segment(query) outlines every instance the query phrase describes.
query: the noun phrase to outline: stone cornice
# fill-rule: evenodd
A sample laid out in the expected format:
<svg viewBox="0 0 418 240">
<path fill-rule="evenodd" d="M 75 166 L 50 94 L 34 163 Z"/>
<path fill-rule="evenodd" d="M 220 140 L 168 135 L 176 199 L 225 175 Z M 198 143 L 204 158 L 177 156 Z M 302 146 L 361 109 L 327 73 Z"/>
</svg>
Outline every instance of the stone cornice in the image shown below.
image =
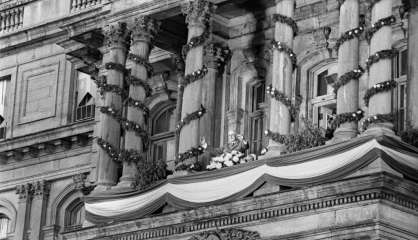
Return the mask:
<svg viewBox="0 0 418 240">
<path fill-rule="evenodd" d="M 315 214 L 319 211 L 329 211 L 336 208 L 342 207 L 346 208 L 359 203 L 366 204 L 387 203 L 398 207 L 410 212 L 418 212 L 418 191 L 412 190 L 418 186 L 414 183 L 409 183 L 392 175 L 384 173 L 358 177 L 297 190 L 290 191 L 252 198 L 230 203 L 168 214 L 107 226 L 101 226 L 99 231 L 95 227 L 72 233 L 65 233 L 64 237 L 71 239 L 81 234 L 88 236 L 84 239 L 127 239 L 131 237 L 135 239 L 144 239 L 162 237 L 168 238 L 173 235 L 198 232 L 213 229 L 214 227 L 223 228 L 240 225 L 244 226 L 265 221 L 279 220 L 283 218 L 291 217 L 297 214 Z M 338 195 L 335 194 L 335 189 L 339 189 Z M 125 230 L 120 230 L 122 225 Z M 113 233 L 112 238 L 108 235 Z M 130 231 L 124 234 L 123 231 Z"/>
<path fill-rule="evenodd" d="M 52 129 L 30 135 L 8 139 L 0 143 L 0 165 L 7 164 L 10 159 L 14 159 L 15 161 L 19 161 L 23 159 L 27 156 L 30 158 L 35 158 L 41 155 L 45 155 L 54 154 L 60 147 L 68 150 L 76 144 L 81 146 L 86 145 L 89 139 L 92 138 L 92 134 L 94 125 L 94 121 L 86 122 L 72 125 L 60 128 Z"/>
</svg>

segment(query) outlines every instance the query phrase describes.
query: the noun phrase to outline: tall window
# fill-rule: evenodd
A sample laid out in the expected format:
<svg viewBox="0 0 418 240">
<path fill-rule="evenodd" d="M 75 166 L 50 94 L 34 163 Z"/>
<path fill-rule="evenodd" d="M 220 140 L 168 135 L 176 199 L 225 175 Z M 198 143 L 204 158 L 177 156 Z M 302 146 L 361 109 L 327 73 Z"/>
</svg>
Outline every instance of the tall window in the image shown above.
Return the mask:
<svg viewBox="0 0 418 240">
<path fill-rule="evenodd" d="M 76 98 L 77 103 L 75 111 L 75 121 L 81 121 L 94 119 L 95 109 L 95 105 L 93 95 L 94 91 L 95 91 L 93 82 L 91 79 L 90 75 L 78 71 L 77 87 Z"/>
<path fill-rule="evenodd" d="M 8 76 L 0 77 L 0 139 L 2 139 L 6 138 L 6 129 L 7 123 L 6 119 L 7 103 L 7 87 L 9 82 L 10 82 L 11 77 L 9 74 Z"/>
<path fill-rule="evenodd" d="M 332 84 L 336 81 L 337 75 L 337 64 L 332 64 L 320 68 L 313 72 L 311 75 L 310 85 L 312 90 L 310 91 L 311 101 L 311 111 L 313 123 L 317 126 L 325 129 L 330 128 L 332 121 L 336 113 L 336 98 L 333 92 Z"/>
<path fill-rule="evenodd" d="M 10 231 L 11 226 L 11 222 L 9 218 L 5 215 L 4 214 L 0 214 L 0 239 L 6 239 L 7 237 L 7 235 Z"/>
<path fill-rule="evenodd" d="M 174 106 L 166 106 L 157 110 L 156 114 L 152 117 L 151 130 L 151 146 L 150 150 L 151 158 L 155 161 L 173 162 L 175 159 L 175 121 Z"/>
<path fill-rule="evenodd" d="M 394 95 L 393 100 L 394 98 L 394 108 L 397 115 L 395 126 L 397 131 L 401 131 L 405 130 L 406 120 L 406 91 L 407 77 L 408 65 L 407 61 L 408 57 L 407 49 L 405 48 L 400 50 L 398 55 L 393 59 L 393 65 L 392 72 L 393 78 L 397 83 L 397 87 L 393 93 Z"/>
<path fill-rule="evenodd" d="M 79 200 L 81 199 L 77 199 L 77 200 L 70 204 L 66 210 L 65 216 L 64 227 L 65 231 L 69 231 L 79 229 L 81 228 L 84 221 L 85 211 L 84 204 Z"/>
<path fill-rule="evenodd" d="M 253 153 L 259 154 L 261 150 L 263 143 L 263 130 L 264 114 L 263 110 L 262 105 L 265 101 L 265 82 L 260 82 L 251 87 L 251 108 L 249 113 L 250 147 L 250 152 Z"/>
</svg>

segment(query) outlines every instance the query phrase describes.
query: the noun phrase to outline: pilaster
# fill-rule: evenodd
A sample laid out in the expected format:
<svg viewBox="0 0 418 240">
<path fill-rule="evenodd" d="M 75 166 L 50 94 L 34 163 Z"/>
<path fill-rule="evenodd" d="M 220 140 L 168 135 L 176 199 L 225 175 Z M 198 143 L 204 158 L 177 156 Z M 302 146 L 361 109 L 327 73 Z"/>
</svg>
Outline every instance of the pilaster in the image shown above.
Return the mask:
<svg viewBox="0 0 418 240">
<path fill-rule="evenodd" d="M 46 214 L 48 199 L 50 188 L 50 184 L 43 180 L 42 181 L 38 181 L 33 184 L 33 193 L 32 208 L 31 215 L 30 220 L 31 218 L 31 224 L 30 222 L 31 228 L 30 239 L 43 239 L 42 232 L 42 228 L 45 224 Z"/>
<path fill-rule="evenodd" d="M 16 193 L 18 196 L 18 207 L 17 212 L 15 234 L 15 238 L 13 239 L 20 240 L 26 240 L 28 236 L 27 237 L 27 233 L 29 229 L 30 220 L 31 206 L 33 194 L 33 189 L 32 184 L 28 183 L 27 184 L 19 185 L 16 188 Z"/>
<path fill-rule="evenodd" d="M 418 95 L 418 38 L 418 1 L 412 0 L 406 0 L 408 9 L 409 7 L 408 14 L 408 63 L 408 88 L 407 86 L 408 96 L 407 102 L 408 108 L 407 110 L 408 114 L 408 122 L 410 123 L 411 127 L 417 129 L 418 127 L 418 102 L 416 98 Z"/>
</svg>

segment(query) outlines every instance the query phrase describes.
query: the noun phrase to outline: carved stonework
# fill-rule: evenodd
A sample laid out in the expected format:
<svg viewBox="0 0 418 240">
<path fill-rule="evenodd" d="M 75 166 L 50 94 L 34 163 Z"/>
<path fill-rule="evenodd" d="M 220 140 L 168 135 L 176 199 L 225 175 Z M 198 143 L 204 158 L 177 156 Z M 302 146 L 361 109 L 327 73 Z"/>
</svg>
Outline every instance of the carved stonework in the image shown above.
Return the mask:
<svg viewBox="0 0 418 240">
<path fill-rule="evenodd" d="M 33 192 L 34 196 L 41 196 L 48 195 L 50 190 L 50 184 L 44 180 L 40 181 L 38 181 L 33 184 Z"/>
<path fill-rule="evenodd" d="M 33 189 L 32 184 L 28 183 L 26 184 L 18 185 L 16 188 L 16 194 L 17 194 L 19 199 L 27 199 L 27 198 L 32 196 L 33 192 Z"/>
<path fill-rule="evenodd" d="M 194 236 L 189 239 L 190 240 L 261 240 L 259 233 L 255 232 L 238 229 L 220 229 L 220 230 L 204 232 Z"/>
<path fill-rule="evenodd" d="M 134 25 L 132 31 L 132 40 L 133 42 L 138 41 L 144 41 L 152 43 L 154 39 L 160 28 L 161 22 L 154 19 L 148 16 L 142 16 L 135 18 Z"/>
<path fill-rule="evenodd" d="M 88 195 L 94 188 L 94 185 L 91 185 L 87 180 L 87 173 L 81 173 L 73 176 L 73 181 L 75 185 L 75 189 L 80 190 L 84 195 Z"/>
<path fill-rule="evenodd" d="M 129 31 L 126 23 L 124 22 L 118 22 L 118 23 L 110 25 L 106 25 L 104 33 L 105 37 L 105 45 L 109 47 L 114 46 L 119 46 L 128 47 L 129 45 L 130 35 L 130 31 Z"/>
<path fill-rule="evenodd" d="M 187 3 L 182 6 L 182 11 L 186 16 L 186 22 L 189 24 L 201 24 L 205 25 L 209 23 L 210 18 L 215 8 L 213 4 L 206 0 L 196 0 Z"/>
<path fill-rule="evenodd" d="M 231 54 L 231 52 L 229 48 L 225 47 L 218 43 L 212 43 L 205 45 L 205 61 L 208 68 L 216 68 L 219 72 L 223 72 L 223 68 L 225 65 Z"/>
</svg>

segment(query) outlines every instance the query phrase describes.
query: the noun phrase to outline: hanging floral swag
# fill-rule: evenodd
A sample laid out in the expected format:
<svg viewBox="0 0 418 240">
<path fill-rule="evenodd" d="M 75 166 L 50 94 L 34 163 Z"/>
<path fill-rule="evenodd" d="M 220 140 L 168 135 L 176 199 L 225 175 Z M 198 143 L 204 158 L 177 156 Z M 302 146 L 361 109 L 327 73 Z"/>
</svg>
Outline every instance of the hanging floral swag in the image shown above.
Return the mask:
<svg viewBox="0 0 418 240">
<path fill-rule="evenodd" d="M 366 92 L 363 98 L 366 106 L 369 106 L 369 102 L 371 97 L 379 93 L 389 91 L 395 88 L 397 85 L 396 81 L 392 80 L 388 80 L 390 81 L 381 82 L 374 85 L 369 89 Z"/>
<path fill-rule="evenodd" d="M 379 114 L 372 116 L 367 117 L 363 122 L 362 125 L 363 131 L 367 130 L 370 125 L 371 124 L 387 122 L 394 122 L 395 118 L 395 116 L 393 113 L 389 113 L 387 114 Z"/>
</svg>

